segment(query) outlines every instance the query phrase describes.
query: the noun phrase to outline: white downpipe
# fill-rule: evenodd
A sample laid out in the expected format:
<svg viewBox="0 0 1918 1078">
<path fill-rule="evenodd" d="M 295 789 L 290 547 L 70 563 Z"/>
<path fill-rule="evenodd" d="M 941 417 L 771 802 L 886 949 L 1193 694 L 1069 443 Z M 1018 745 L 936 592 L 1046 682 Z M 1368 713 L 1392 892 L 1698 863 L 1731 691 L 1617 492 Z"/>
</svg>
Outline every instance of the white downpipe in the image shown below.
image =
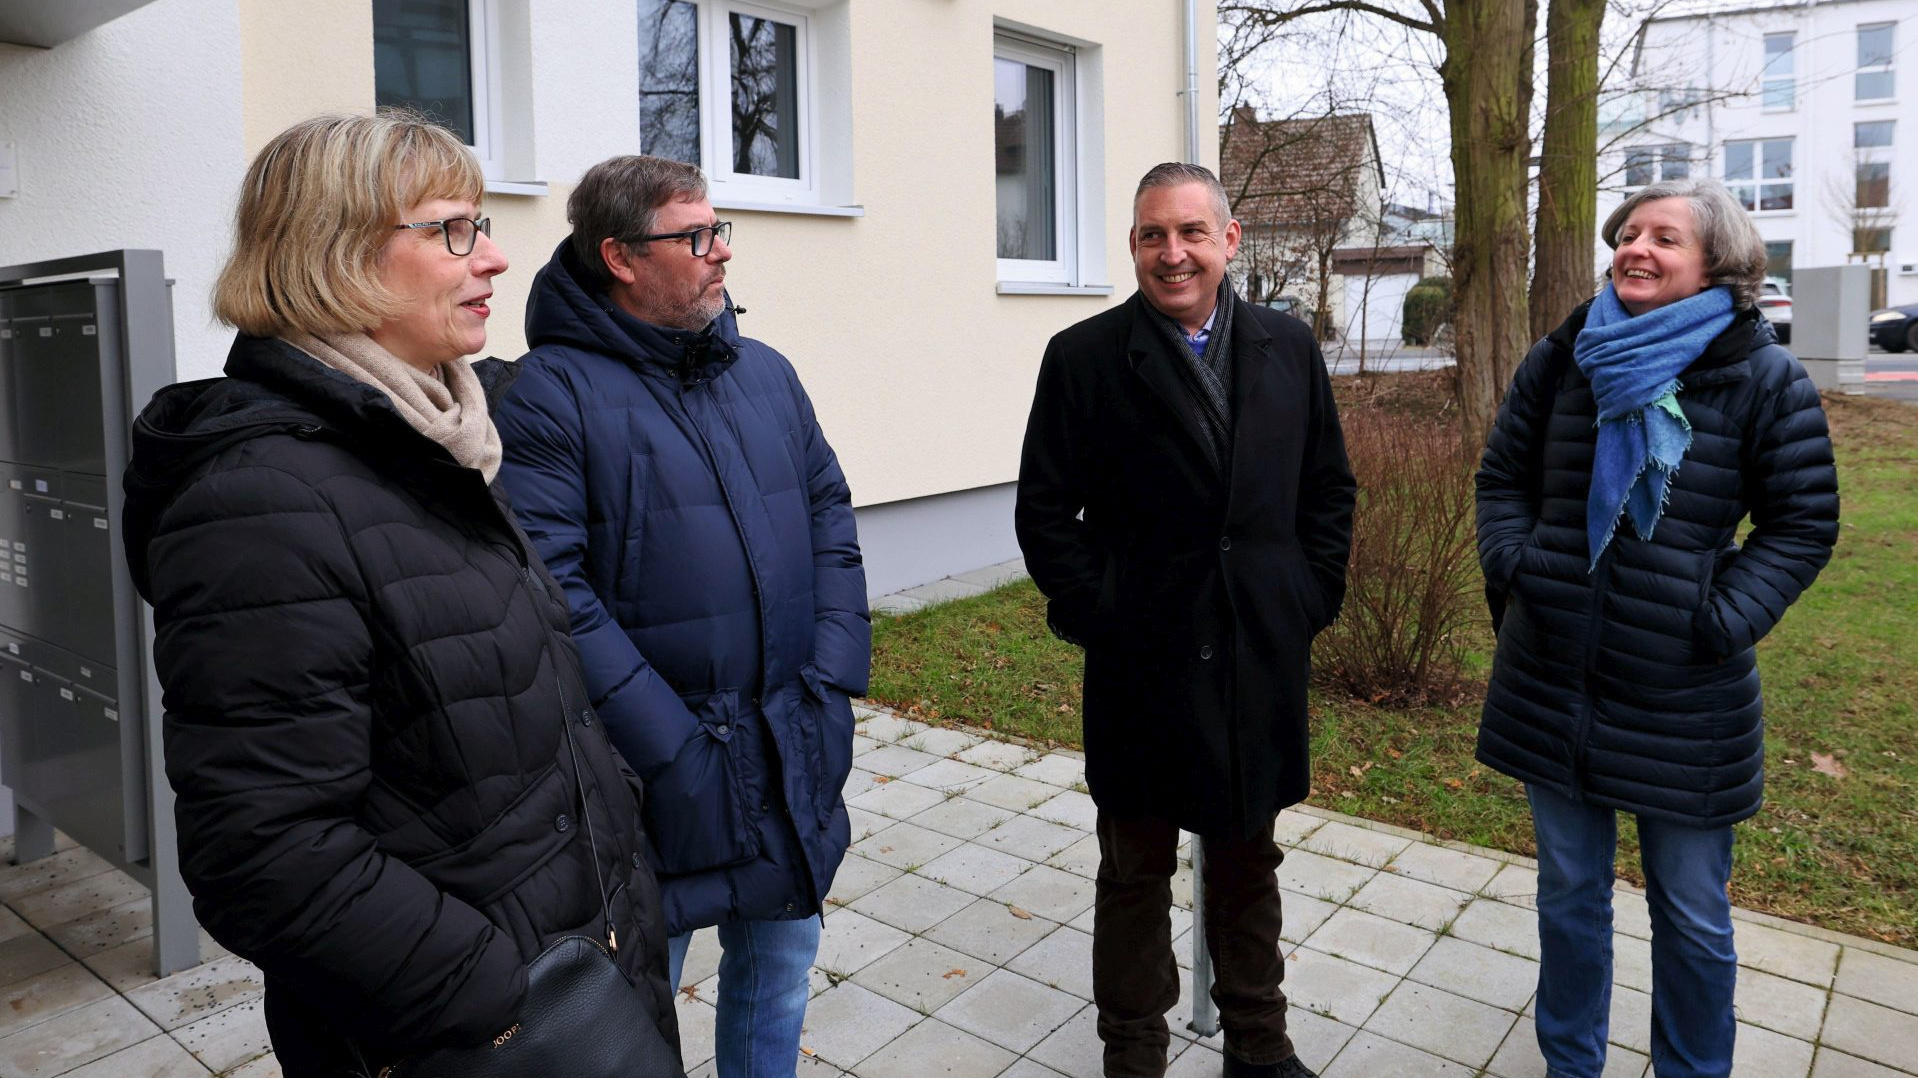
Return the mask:
<svg viewBox="0 0 1918 1078">
<path fill-rule="evenodd" d="M 1198 17 L 1197 12 L 1198 0 L 1184 0 L 1186 77 L 1184 93 L 1186 109 L 1186 159 L 1188 163 L 1201 163 L 1200 118 Z"/>
</svg>

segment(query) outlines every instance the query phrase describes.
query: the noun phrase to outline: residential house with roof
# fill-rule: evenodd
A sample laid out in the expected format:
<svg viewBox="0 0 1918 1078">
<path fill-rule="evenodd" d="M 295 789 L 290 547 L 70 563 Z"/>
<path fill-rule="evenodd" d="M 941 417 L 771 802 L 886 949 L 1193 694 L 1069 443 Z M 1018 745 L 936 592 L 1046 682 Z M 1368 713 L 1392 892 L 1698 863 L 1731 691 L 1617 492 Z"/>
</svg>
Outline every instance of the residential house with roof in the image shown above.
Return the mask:
<svg viewBox="0 0 1918 1078">
<path fill-rule="evenodd" d="M 1420 277 L 1442 271 L 1442 252 L 1428 239 L 1399 230 L 1410 223 L 1406 210 L 1387 203 L 1385 177 L 1372 116 L 1358 113 L 1260 120 L 1252 108 L 1240 105 L 1221 129 L 1221 173 L 1244 233 L 1233 277 L 1251 301 L 1290 307 L 1302 317 L 1317 321 L 1321 338 L 1397 343 L 1404 295 Z"/>
</svg>

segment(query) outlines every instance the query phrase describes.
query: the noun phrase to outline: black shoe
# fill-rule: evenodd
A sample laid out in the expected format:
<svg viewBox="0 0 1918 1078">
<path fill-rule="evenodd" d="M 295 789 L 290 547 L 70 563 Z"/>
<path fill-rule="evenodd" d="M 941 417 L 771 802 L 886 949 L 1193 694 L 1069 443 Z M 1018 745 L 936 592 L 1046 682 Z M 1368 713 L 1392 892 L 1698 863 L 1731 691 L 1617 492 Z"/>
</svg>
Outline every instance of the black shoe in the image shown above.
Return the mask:
<svg viewBox="0 0 1918 1078">
<path fill-rule="evenodd" d="M 1222 1052 L 1224 1059 L 1224 1078 L 1318 1078 L 1317 1074 L 1303 1063 L 1296 1055 L 1274 1064 L 1252 1064 L 1239 1059 L 1227 1048 Z"/>
</svg>

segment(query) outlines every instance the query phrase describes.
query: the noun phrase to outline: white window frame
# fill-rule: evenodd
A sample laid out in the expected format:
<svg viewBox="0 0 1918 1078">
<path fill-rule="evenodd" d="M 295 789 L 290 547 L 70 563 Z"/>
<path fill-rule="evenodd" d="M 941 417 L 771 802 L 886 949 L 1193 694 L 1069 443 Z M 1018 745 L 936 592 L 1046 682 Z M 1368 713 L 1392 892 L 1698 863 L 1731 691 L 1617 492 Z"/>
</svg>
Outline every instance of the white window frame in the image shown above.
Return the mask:
<svg viewBox="0 0 1918 1078">
<path fill-rule="evenodd" d="M 765 204 L 773 206 L 812 206 L 821 202 L 820 121 L 814 69 L 816 45 L 812 18 L 806 11 L 781 5 L 727 0 L 690 0 L 695 10 L 697 50 L 697 76 L 701 169 L 707 174 L 714 204 Z M 796 179 L 735 172 L 732 166 L 733 133 L 731 125 L 732 80 L 729 25 L 732 14 L 782 23 L 795 27 L 794 56 L 797 97 L 795 121 L 800 125 L 795 140 L 800 176 Z"/>
<path fill-rule="evenodd" d="M 1056 258 L 1049 260 L 996 258 L 996 270 L 999 281 L 1070 286 L 1080 284 L 1078 240 L 1080 201 L 1078 147 L 1079 104 L 1077 51 L 1072 46 L 1039 40 L 1002 29 L 995 29 L 993 57 L 1051 70 L 1054 75 L 1055 98 L 1054 135 L 1055 186 L 1059 203 L 1054 209 Z M 997 220 L 996 197 L 993 219 Z"/>
<path fill-rule="evenodd" d="M 1786 112 L 1796 110 L 1796 31 L 1765 33 L 1761 40 L 1761 68 L 1760 105 L 1765 111 Z M 1778 39 L 1785 39 L 1787 47 L 1778 55 L 1785 70 L 1781 73 L 1771 71 L 1771 43 Z M 1782 104 L 1774 104 L 1769 99 L 1774 89 L 1782 89 L 1788 99 Z"/>
<path fill-rule="evenodd" d="M 1885 64 L 1859 65 L 1854 74 L 1854 101 L 1862 103 L 1876 103 L 1896 101 L 1896 83 L 1895 66 L 1897 22 L 1879 22 L 1858 25 L 1855 29 L 1856 35 L 1861 36 L 1867 31 L 1883 29 L 1892 36 L 1892 47 L 1887 51 Z M 1857 90 L 1857 76 L 1880 73 L 1890 76 L 1892 91 L 1880 97 L 1859 97 Z M 1854 37 L 1854 50 L 1857 41 Z"/>
<path fill-rule="evenodd" d="M 1725 163 L 1721 170 L 1721 181 L 1728 188 L 1747 186 L 1753 188 L 1754 200 L 1748 212 L 1758 215 L 1781 215 L 1793 213 L 1798 209 L 1795 189 L 1797 149 L 1795 136 L 1729 140 L 1725 144 Z M 1781 178 L 1763 178 L 1764 160 L 1764 145 L 1774 142 L 1784 142 L 1790 146 L 1791 175 Z M 1751 146 L 1751 177 L 1734 178 L 1729 176 L 1729 149 L 1735 143 Z M 1762 209 L 1767 188 L 1787 188 L 1792 196 L 1793 207 L 1785 209 Z M 1739 198 L 1735 189 L 1732 197 Z"/>
<path fill-rule="evenodd" d="M 471 54 L 474 152 L 488 182 L 508 179 L 505 164 L 499 33 L 500 21 L 499 0 L 467 0 Z"/>
<path fill-rule="evenodd" d="M 1638 145 L 1629 147 L 1624 150 L 1625 190 L 1635 190 L 1651 184 L 1681 178 L 1690 178 L 1693 167 L 1696 163 L 1692 155 L 1693 148 L 1689 143 L 1673 142 Z M 1630 173 L 1633 166 L 1634 155 L 1644 155 L 1641 159 L 1644 166 L 1649 169 L 1651 178 L 1644 183 L 1632 183 Z M 1686 176 L 1678 177 L 1668 174 L 1668 166 L 1675 162 L 1683 162 L 1686 166 Z"/>
</svg>

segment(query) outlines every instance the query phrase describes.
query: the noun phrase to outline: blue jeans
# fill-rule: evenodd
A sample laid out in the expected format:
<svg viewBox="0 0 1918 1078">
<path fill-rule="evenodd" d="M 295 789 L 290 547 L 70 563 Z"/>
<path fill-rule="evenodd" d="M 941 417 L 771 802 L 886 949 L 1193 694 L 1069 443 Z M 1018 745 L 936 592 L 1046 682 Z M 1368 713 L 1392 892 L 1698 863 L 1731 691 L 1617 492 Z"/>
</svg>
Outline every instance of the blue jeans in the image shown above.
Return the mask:
<svg viewBox="0 0 1918 1078">
<path fill-rule="evenodd" d="M 1637 822 L 1653 932 L 1651 1051 L 1656 1078 L 1726 1078 L 1730 1075 L 1735 1031 L 1733 1000 L 1736 966 L 1728 893 L 1733 833 L 1731 827 L 1699 828 L 1640 816 Z M 1577 802 L 1536 786 L 1528 786 L 1540 863 L 1538 903 L 1541 962 L 1536 1012 L 1538 1041 L 1551 1078 L 1599 1078 L 1605 1062 L 1612 980 L 1612 892 L 1616 837 L 1615 811 Z"/>
<path fill-rule="evenodd" d="M 822 924 L 817 916 L 798 920 L 740 921 L 720 925 L 717 930 L 721 948 L 715 1038 L 718 1078 L 794 1078 L 810 988 L 809 973 L 817 952 Z M 678 988 L 691 933 L 669 939 L 669 972 L 673 985 Z"/>
</svg>

